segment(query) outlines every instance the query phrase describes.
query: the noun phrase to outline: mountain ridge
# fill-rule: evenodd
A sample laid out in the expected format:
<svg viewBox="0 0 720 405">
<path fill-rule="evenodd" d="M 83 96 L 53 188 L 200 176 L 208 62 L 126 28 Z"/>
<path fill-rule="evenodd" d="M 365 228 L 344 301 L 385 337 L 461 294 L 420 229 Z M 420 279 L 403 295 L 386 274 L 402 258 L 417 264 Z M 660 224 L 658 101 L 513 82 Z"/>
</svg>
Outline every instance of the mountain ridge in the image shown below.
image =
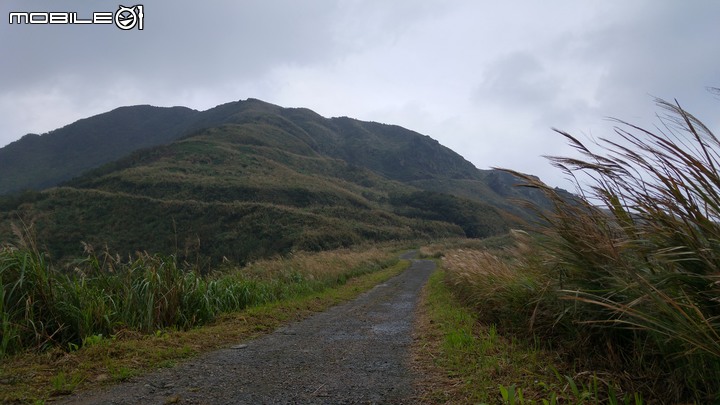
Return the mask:
<svg viewBox="0 0 720 405">
<path fill-rule="evenodd" d="M 105 113 L 82 119 L 42 135 L 28 134 L 0 149 L 0 194 L 7 194 L 28 189 L 40 189 L 53 186 L 78 175 L 85 171 L 121 157 L 135 150 L 173 141 L 176 128 L 197 111 L 184 107 L 156 107 L 148 105 L 137 105 L 117 108 Z"/>
<path fill-rule="evenodd" d="M 322 132 L 341 131 L 345 136 L 339 140 L 342 144 L 340 149 L 326 149 L 319 151 L 357 165 L 364 156 L 358 156 L 358 146 L 367 145 L 367 141 L 377 141 L 377 133 L 412 132 L 412 138 L 405 138 L 408 142 L 413 141 L 416 153 L 417 147 L 440 146 L 455 159 L 462 159 L 465 165 L 463 174 L 458 176 L 475 178 L 471 172 L 477 169 L 458 154 L 428 136 L 397 126 L 342 117 L 325 118 L 307 108 L 285 108 L 256 99 L 250 99 L 221 104 L 208 110 L 200 111 L 181 106 L 163 107 L 140 105 L 119 107 L 105 113 L 82 119 L 41 135 L 28 134 L 0 149 L 0 195 L 27 190 L 37 190 L 57 185 L 89 170 L 121 158 L 137 150 L 169 143 L 205 129 L 229 123 L 243 123 L 250 119 L 270 115 L 283 118 L 286 130 L 291 127 L 302 132 L 312 131 L 315 137 Z M 386 162 L 386 167 L 374 167 L 380 172 L 394 176 L 399 168 L 406 180 L 419 176 L 402 170 L 402 161 L 397 165 Z M 382 153 L 382 151 L 369 149 L 368 153 Z M 305 122 L 295 122 L 300 117 L 306 118 Z M 359 141 L 358 135 L 364 137 L 364 142 Z M 148 119 L 151 113 L 158 117 Z"/>
<path fill-rule="evenodd" d="M 325 118 L 308 109 L 285 108 L 254 99 L 225 103 L 203 112 L 180 107 L 165 109 L 149 106 L 126 107 L 73 123 L 39 138 L 79 139 L 95 136 L 94 143 L 112 134 L 134 140 L 155 129 L 158 133 L 144 143 L 159 143 L 134 150 L 90 168 L 45 190 L 12 195 L 0 200 L 0 243 L 13 240 L 9 223 L 18 218 L 33 226 L 40 244 L 53 256 L 68 258 L 78 254 L 83 245 L 104 246 L 124 254 L 145 250 L 174 254 L 186 259 L 193 254 L 213 262 L 226 257 L 238 262 L 294 250 L 317 250 L 346 246 L 369 241 L 422 239 L 453 236 L 484 237 L 504 232 L 529 214 L 511 202 L 514 178 L 479 170 L 458 154 L 430 137 L 395 125 L 367 122 L 345 117 Z M 37 170 L 38 178 L 47 184 L 57 178 L 44 179 Z M 70 133 L 78 128 L 90 128 L 86 133 Z M 100 130 L 116 125 L 109 134 Z M 24 144 L 39 140 L 31 136 Z"/>
</svg>

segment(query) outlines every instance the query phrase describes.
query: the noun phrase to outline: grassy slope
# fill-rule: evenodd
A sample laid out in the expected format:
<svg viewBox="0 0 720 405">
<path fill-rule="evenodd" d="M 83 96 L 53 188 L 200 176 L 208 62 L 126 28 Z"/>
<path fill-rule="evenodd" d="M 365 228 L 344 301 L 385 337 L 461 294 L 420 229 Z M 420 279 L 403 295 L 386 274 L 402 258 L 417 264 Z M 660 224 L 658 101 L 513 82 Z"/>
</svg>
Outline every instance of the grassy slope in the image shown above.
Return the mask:
<svg viewBox="0 0 720 405">
<path fill-rule="evenodd" d="M 390 198 L 418 192 L 416 188 L 384 177 L 368 169 L 322 154 L 316 150 L 333 144 L 319 135 L 314 138 L 281 116 L 261 114 L 252 109 L 236 114 L 233 119 L 247 122 L 243 124 L 227 124 L 201 131 L 169 145 L 138 152 L 94 171 L 61 187 L 35 195 L 31 203 L 23 204 L 21 200 L 9 205 L 6 214 L 0 213 L 0 240 L 13 240 L 8 223 L 20 218 L 27 224 L 33 224 L 38 242 L 56 257 L 70 257 L 81 253 L 82 241 L 97 247 L 105 246 L 124 255 L 139 250 L 177 254 L 182 258 L 195 260 L 198 256 L 216 263 L 225 258 L 239 262 L 294 250 L 320 250 L 352 245 L 367 240 L 374 241 L 463 236 L 466 222 L 473 224 L 473 233 L 479 226 L 482 235 L 507 230 L 507 221 L 496 209 L 471 201 L 459 202 L 455 197 L 445 196 L 442 201 L 434 199 L 420 211 L 407 200 Z M 443 214 L 449 205 L 459 212 L 451 218 Z M 336 132 L 329 131 L 325 136 L 337 136 Z"/>
</svg>

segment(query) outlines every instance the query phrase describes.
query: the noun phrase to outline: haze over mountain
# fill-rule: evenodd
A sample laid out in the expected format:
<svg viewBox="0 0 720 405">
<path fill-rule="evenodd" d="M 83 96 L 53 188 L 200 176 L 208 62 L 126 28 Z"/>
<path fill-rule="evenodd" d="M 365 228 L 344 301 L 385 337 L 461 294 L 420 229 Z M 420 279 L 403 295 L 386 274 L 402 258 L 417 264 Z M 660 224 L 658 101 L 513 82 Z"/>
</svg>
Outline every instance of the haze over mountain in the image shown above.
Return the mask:
<svg viewBox="0 0 720 405">
<path fill-rule="evenodd" d="M 0 200 L 0 242 L 13 241 L 10 222 L 31 223 L 39 243 L 54 256 L 66 258 L 81 254 L 83 243 L 125 254 L 141 250 L 200 257 L 214 263 L 224 258 L 238 262 L 295 249 L 318 250 L 369 241 L 457 236 L 482 237 L 503 232 L 527 214 L 509 200 L 523 196 L 540 201 L 537 193 L 512 186 L 518 181 L 505 172 L 480 170 L 434 139 L 400 127 L 342 117 L 327 119 L 307 109 L 289 109 L 252 99 L 224 104 L 201 112 L 182 107 L 164 108 L 145 106 L 124 107 L 79 121 L 41 136 L 30 134 L 0 150 L 0 192 L 7 194 L 21 190 L 50 188 L 43 191 L 9 195 Z"/>
</svg>

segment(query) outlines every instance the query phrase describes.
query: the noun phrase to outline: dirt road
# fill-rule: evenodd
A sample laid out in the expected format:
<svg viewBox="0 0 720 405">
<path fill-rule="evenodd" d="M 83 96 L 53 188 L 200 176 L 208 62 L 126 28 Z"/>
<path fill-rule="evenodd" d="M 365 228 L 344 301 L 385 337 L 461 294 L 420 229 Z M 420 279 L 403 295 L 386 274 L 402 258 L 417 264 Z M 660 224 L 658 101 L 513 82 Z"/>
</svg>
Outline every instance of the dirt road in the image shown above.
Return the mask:
<svg viewBox="0 0 720 405">
<path fill-rule="evenodd" d="M 88 393 L 66 398 L 63 403 L 82 404 L 295 404 L 414 403 L 413 376 L 409 368 L 409 349 L 417 296 L 435 266 L 432 261 L 414 260 L 412 266 L 405 272 L 352 301 L 338 306 L 300 322 L 288 325 L 265 337 L 201 356 L 174 368 L 138 378 L 100 393 Z"/>
</svg>

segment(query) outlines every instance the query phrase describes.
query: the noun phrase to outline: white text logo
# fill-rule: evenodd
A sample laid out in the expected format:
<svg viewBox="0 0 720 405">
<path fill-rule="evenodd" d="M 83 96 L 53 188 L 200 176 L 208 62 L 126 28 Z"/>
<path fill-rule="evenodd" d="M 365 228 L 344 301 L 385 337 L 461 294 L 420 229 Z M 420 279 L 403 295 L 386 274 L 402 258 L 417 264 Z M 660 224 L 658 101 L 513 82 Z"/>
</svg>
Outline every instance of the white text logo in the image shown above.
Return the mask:
<svg viewBox="0 0 720 405">
<path fill-rule="evenodd" d="M 120 30 L 130 30 L 136 28 L 139 30 L 144 30 L 144 5 L 137 5 L 129 7 L 119 5 L 118 9 L 114 12 L 94 12 L 90 15 L 86 16 L 78 16 L 78 12 L 9 12 L 9 24 L 44 24 L 57 25 L 80 24 L 115 24 Z"/>
</svg>

